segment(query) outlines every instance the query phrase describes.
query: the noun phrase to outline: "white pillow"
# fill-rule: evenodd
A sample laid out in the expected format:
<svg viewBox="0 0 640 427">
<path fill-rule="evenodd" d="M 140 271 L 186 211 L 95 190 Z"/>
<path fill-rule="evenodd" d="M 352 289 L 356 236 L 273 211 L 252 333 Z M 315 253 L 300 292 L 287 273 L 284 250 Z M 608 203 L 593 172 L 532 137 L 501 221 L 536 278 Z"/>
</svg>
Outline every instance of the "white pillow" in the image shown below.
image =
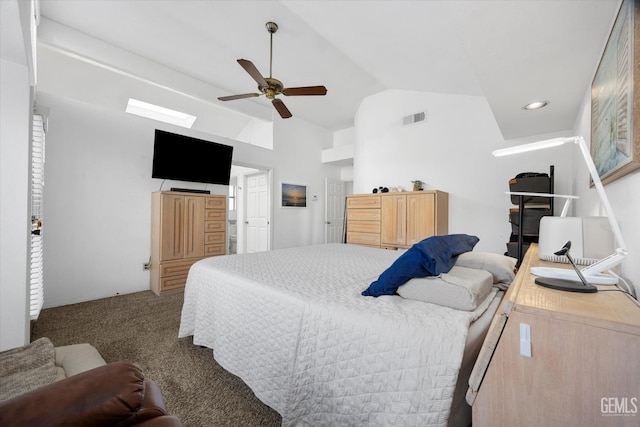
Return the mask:
<svg viewBox="0 0 640 427">
<path fill-rule="evenodd" d="M 473 311 L 484 301 L 491 291 L 493 284 L 493 275 L 487 271 L 476 269 L 454 266 L 450 271 L 439 276 L 431 276 L 423 278 L 414 278 L 398 288 L 397 292 L 402 298 L 428 302 L 460 310 Z"/>
<path fill-rule="evenodd" d="M 486 252 L 477 252 L 471 251 L 459 255 L 455 265 L 461 267 L 471 268 L 485 270 L 489 272 L 493 275 L 493 283 L 504 285 L 499 287 L 503 288 L 507 287 L 515 278 L 515 266 L 518 259 L 498 254 Z"/>
</svg>

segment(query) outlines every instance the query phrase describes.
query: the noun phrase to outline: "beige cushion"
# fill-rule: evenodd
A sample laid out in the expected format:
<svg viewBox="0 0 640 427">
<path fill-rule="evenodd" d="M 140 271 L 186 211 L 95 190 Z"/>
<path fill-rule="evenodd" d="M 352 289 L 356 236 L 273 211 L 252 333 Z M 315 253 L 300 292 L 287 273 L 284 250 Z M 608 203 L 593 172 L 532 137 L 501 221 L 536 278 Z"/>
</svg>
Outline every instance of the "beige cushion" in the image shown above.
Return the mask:
<svg viewBox="0 0 640 427">
<path fill-rule="evenodd" d="M 459 255 L 455 265 L 461 267 L 480 269 L 485 270 L 491 273 L 493 277 L 493 283 L 502 285 L 501 288 L 506 288 L 515 279 L 515 267 L 517 260 L 514 258 L 498 254 L 486 252 L 481 252 L 471 251 Z"/>
<path fill-rule="evenodd" d="M 67 377 L 65 371 L 63 370 L 65 369 L 60 366 L 56 366 L 56 372 L 57 380 L 61 380 L 66 378 Z"/>
<path fill-rule="evenodd" d="M 491 291 L 493 284 L 493 276 L 488 271 L 455 266 L 449 272 L 436 276 L 412 279 L 398 288 L 397 293 L 403 298 L 433 303 L 460 310 L 473 311 L 484 301 Z"/>
<path fill-rule="evenodd" d="M 86 343 L 57 347 L 55 349 L 55 355 L 56 365 L 62 367 L 67 377 L 107 364 L 94 346 Z"/>
</svg>

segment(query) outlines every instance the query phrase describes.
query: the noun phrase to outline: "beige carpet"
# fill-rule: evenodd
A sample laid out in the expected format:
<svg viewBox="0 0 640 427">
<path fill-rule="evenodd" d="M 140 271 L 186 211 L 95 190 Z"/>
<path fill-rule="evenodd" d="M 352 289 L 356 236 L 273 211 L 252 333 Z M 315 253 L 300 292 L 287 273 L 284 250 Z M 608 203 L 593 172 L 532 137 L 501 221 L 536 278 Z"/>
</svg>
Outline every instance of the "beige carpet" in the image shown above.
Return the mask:
<svg viewBox="0 0 640 427">
<path fill-rule="evenodd" d="M 32 340 L 46 336 L 57 346 L 77 343 L 88 342 L 97 348 L 107 363 L 122 360 L 134 361 L 142 367 L 147 377 L 158 382 L 166 399 L 169 412 L 179 417 L 186 427 L 235 426 L 278 426 L 282 422 L 279 414 L 259 401 L 252 392 L 240 379 L 221 368 L 214 360 L 211 350 L 193 345 L 191 337 L 181 339 L 177 337 L 183 298 L 182 292 L 158 296 L 149 291 L 142 292 L 43 310 L 32 329 Z"/>
</svg>

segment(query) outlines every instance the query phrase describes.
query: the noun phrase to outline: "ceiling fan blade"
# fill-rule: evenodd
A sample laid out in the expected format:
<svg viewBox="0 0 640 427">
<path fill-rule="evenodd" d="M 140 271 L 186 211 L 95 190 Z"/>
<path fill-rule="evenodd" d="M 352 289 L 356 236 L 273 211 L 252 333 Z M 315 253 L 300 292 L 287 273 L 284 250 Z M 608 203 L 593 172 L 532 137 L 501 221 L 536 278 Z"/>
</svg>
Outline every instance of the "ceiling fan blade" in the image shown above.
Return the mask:
<svg viewBox="0 0 640 427">
<path fill-rule="evenodd" d="M 268 87 L 268 84 L 264 78 L 252 62 L 248 60 L 244 59 L 238 59 L 237 61 L 258 84 L 262 87 Z"/>
<path fill-rule="evenodd" d="M 293 116 L 286 106 L 280 99 L 276 98 L 272 100 L 273 105 L 283 119 L 289 118 Z"/>
<path fill-rule="evenodd" d="M 326 87 L 322 86 L 310 86 L 306 87 L 299 87 L 287 88 L 283 89 L 282 93 L 287 96 L 297 96 L 320 95 L 326 95 L 327 91 Z"/>
<path fill-rule="evenodd" d="M 227 96 L 219 97 L 218 100 L 223 101 L 228 101 L 247 98 L 256 97 L 260 96 L 261 95 L 257 93 L 245 93 L 247 94 L 242 94 Z"/>
</svg>

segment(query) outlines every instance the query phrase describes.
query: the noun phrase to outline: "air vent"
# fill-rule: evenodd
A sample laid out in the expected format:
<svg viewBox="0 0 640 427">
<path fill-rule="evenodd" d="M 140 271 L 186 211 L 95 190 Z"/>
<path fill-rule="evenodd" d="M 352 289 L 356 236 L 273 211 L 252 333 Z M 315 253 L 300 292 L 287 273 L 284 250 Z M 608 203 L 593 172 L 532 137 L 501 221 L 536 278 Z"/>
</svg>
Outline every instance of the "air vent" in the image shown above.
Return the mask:
<svg viewBox="0 0 640 427">
<path fill-rule="evenodd" d="M 415 114 L 404 117 L 403 118 L 403 126 L 404 126 L 421 122 L 425 121 L 426 117 L 426 112 L 421 112 Z"/>
</svg>

